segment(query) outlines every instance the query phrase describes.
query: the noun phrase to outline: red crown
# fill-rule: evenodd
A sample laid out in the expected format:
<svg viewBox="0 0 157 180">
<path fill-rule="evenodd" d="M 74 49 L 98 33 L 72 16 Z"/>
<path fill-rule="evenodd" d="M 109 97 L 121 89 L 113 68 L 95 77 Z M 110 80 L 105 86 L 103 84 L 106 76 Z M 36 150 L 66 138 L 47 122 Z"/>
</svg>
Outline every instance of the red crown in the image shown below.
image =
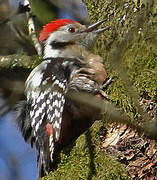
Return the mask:
<svg viewBox="0 0 157 180">
<path fill-rule="evenodd" d="M 60 27 L 65 25 L 68 24 L 72 24 L 77 22 L 69 19 L 57 19 L 56 21 L 52 21 L 44 26 L 43 27 L 43 28 L 40 33 L 39 40 L 41 42 L 43 42 L 49 35 L 51 33 L 55 31 L 60 28 Z"/>
</svg>

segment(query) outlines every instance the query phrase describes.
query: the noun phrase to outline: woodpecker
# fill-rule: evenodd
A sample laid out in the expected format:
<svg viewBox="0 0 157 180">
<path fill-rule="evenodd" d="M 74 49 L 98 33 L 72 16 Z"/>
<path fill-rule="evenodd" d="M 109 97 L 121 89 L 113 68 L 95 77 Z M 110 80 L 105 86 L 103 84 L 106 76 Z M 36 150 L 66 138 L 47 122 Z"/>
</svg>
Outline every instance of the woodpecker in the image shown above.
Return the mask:
<svg viewBox="0 0 157 180">
<path fill-rule="evenodd" d="M 43 61 L 34 69 L 32 71 L 28 77 L 25 84 L 25 93 L 28 100 L 19 102 L 15 109 L 16 111 L 16 119 L 25 141 L 31 143 L 32 146 L 35 146 L 38 152 L 38 158 L 37 162 L 38 166 L 38 178 L 45 176 L 53 169 L 56 155 L 62 149 L 73 142 L 84 132 L 85 132 L 100 115 L 100 110 L 98 107 L 88 103 L 89 99 L 85 101 L 81 101 L 81 94 L 87 94 L 92 97 L 96 97 L 98 101 L 104 98 L 104 94 L 102 92 L 102 87 L 108 76 L 104 68 L 103 61 L 101 57 L 90 52 L 90 50 L 94 44 L 99 33 L 103 32 L 110 27 L 98 29 L 95 29 L 105 21 L 103 20 L 98 22 L 87 27 L 75 21 L 68 19 L 58 19 L 44 26 L 40 33 L 39 39 L 43 48 Z"/>
</svg>

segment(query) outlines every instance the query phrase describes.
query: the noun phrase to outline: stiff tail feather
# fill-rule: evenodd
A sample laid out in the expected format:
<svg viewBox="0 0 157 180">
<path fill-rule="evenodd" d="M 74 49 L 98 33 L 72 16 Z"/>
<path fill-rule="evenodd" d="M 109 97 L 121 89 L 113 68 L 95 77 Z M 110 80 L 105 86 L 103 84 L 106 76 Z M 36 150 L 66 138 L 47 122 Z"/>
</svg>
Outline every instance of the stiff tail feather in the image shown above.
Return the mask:
<svg viewBox="0 0 157 180">
<path fill-rule="evenodd" d="M 14 112 L 14 118 L 24 138 L 26 142 L 31 142 L 31 145 L 33 145 L 34 140 L 32 130 L 31 124 L 31 120 L 29 116 L 29 111 L 30 105 L 25 101 L 21 101 L 17 104 L 16 105 L 13 110 Z"/>
<path fill-rule="evenodd" d="M 18 126 L 26 142 L 31 143 L 31 146 L 35 145 L 37 150 L 38 150 L 38 160 L 37 158 L 38 164 L 38 179 L 46 175 L 52 170 L 53 158 L 53 143 L 52 134 L 51 136 L 47 133 L 46 132 L 46 124 L 47 126 L 46 120 L 41 123 L 40 127 L 36 133 L 36 136 L 34 136 L 34 128 L 32 128 L 31 123 L 31 119 L 29 114 L 31 105 L 27 104 L 29 103 L 25 101 L 20 101 L 14 108 L 14 116 L 16 123 Z"/>
</svg>

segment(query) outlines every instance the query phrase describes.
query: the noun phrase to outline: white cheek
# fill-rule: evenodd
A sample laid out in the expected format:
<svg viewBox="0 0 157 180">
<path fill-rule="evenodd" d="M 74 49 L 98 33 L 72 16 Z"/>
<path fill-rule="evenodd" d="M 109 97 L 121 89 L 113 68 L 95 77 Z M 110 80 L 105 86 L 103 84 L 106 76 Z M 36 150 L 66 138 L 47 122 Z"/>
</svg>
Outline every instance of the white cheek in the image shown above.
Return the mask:
<svg viewBox="0 0 157 180">
<path fill-rule="evenodd" d="M 67 49 L 60 48 L 62 49 L 57 49 L 52 47 L 51 43 L 53 42 L 51 41 L 57 40 L 55 41 L 60 40 L 60 42 L 67 42 L 67 39 L 64 38 L 67 37 L 67 34 L 62 33 L 64 32 L 61 33 L 60 31 L 55 31 L 57 32 L 53 32 L 48 38 L 45 43 L 43 55 L 43 58 L 52 58 L 61 57 L 65 57 L 65 53 L 67 57 L 66 50 Z"/>
<path fill-rule="evenodd" d="M 58 32 L 54 32 L 54 34 L 53 32 L 47 40 L 46 40 L 44 48 L 43 58 L 52 58 L 61 57 L 61 51 L 58 49 L 53 49 L 52 45 L 51 44 L 52 41 L 57 37 L 58 37 Z"/>
<path fill-rule="evenodd" d="M 52 49 L 52 46 L 48 44 L 46 44 L 45 47 L 44 51 L 44 55 L 43 58 L 54 58 L 59 57 L 60 53 L 61 53 L 60 50 L 56 49 Z"/>
</svg>

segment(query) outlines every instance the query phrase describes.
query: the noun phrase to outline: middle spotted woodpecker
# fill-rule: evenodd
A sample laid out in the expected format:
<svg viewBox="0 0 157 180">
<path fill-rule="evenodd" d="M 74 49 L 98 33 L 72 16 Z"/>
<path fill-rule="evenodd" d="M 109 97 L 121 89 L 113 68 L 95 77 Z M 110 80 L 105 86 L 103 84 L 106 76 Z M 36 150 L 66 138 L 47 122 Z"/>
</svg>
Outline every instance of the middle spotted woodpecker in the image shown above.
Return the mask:
<svg viewBox="0 0 157 180">
<path fill-rule="evenodd" d="M 103 32 L 109 28 L 103 28 L 96 30 L 97 27 L 105 21 L 103 20 L 87 27 L 75 21 L 67 19 L 60 19 L 51 22 L 42 28 L 39 39 L 43 48 L 43 62 L 36 67 L 30 74 L 25 83 L 25 92 L 27 100 L 19 103 L 16 108 L 16 118 L 24 139 L 28 142 L 35 146 L 38 152 L 38 177 L 42 177 L 50 172 L 53 168 L 55 158 L 55 154 L 59 152 L 63 147 L 73 142 L 81 134 L 87 130 L 98 117 L 100 114 L 100 110 L 98 107 L 88 103 L 89 98 L 80 100 L 85 97 L 80 94 L 87 94 L 92 97 L 96 97 L 98 101 L 104 98 L 101 87 L 107 78 L 106 72 L 104 68 L 103 62 L 101 57 L 93 54 L 89 51 L 95 42 L 96 38 L 99 33 Z"/>
</svg>

